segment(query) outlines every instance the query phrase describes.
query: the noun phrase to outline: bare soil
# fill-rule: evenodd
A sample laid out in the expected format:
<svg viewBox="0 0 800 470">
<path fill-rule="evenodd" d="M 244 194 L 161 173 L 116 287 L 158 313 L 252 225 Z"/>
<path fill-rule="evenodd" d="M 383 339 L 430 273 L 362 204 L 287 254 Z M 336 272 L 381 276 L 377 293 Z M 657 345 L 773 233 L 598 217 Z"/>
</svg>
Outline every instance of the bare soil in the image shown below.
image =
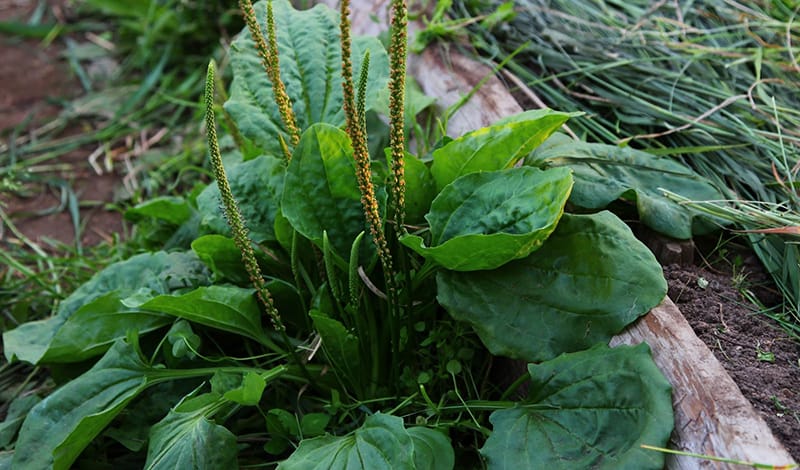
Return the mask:
<svg viewBox="0 0 800 470">
<path fill-rule="evenodd" d="M 744 395 L 761 415 L 795 460 L 800 461 L 800 362 L 800 343 L 790 337 L 776 323 L 759 312 L 742 295 L 747 289 L 767 305 L 777 304 L 779 297 L 770 287 L 769 277 L 752 258 L 736 271 L 727 266 L 718 270 L 708 267 L 671 265 L 663 268 L 669 285 L 669 296 L 677 305 L 700 339 L 709 347 L 737 384 Z"/>
<path fill-rule="evenodd" d="M 59 171 L 46 171 L 42 164 L 26 175 L 16 175 L 19 180 L 27 181 L 19 191 L 0 193 L 0 205 L 23 235 L 38 243 L 45 237 L 72 245 L 75 241 L 75 230 L 71 215 L 63 206 L 63 197 L 55 182 L 65 182 L 77 195 L 80 207 L 81 242 L 85 245 L 96 244 L 122 231 L 122 218 L 118 212 L 106 210 L 105 205 L 114 200 L 115 191 L 120 185 L 120 175 L 113 173 L 97 174 L 89 164 L 88 157 L 94 149 L 86 148 L 71 152 L 45 164 L 59 163 Z M 24 136 L 55 118 L 60 112 L 57 101 L 77 96 L 82 91 L 75 77 L 61 56 L 62 48 L 58 41 L 44 48 L 39 40 L 24 40 L 8 36 L 0 36 L 0 141 L 7 144 L 15 128 L 19 136 Z M 26 21 L 39 2 L 22 0 L 0 0 L 0 21 Z M 64 1 L 53 1 L 45 16 L 57 21 L 65 15 Z M 20 243 L 8 230 L 0 230 L 0 243 Z M 90 123 L 75 125 L 65 131 L 63 135 L 73 135 L 84 131 Z M 0 153 L 0 166 L 8 165 L 10 153 Z M 38 215 L 43 211 L 59 207 L 46 215 Z"/>
</svg>

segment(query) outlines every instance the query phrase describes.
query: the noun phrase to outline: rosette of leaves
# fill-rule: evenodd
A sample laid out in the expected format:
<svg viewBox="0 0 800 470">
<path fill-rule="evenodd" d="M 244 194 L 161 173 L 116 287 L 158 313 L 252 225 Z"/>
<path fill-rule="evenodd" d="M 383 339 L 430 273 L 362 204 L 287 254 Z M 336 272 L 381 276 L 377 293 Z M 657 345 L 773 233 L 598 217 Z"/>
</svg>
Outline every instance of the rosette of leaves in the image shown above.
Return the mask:
<svg viewBox="0 0 800 470">
<path fill-rule="evenodd" d="M 4 334 L 5 356 L 52 367 L 72 376 L 39 403 L 31 403 L 14 445 L 13 467 L 64 469 L 124 454 L 146 468 L 227 468 L 243 463 L 286 468 L 445 469 L 486 464 L 489 468 L 526 467 L 634 469 L 662 468 L 663 455 L 642 450 L 640 444 L 665 445 L 673 426 L 669 385 L 653 363 L 647 346 L 608 348 L 609 338 L 661 301 L 667 289 L 657 261 L 614 214 L 572 215 L 564 212 L 576 179 L 566 167 L 543 170 L 518 164 L 571 116 L 550 110 L 523 113 L 446 142 L 426 161 L 406 152 L 405 187 L 414 212 L 425 216 L 423 225 L 396 227 L 386 216 L 387 183 L 372 175 L 383 227 L 366 223 L 351 136 L 341 128 L 341 82 L 334 72 L 341 61 L 337 14 L 321 6 L 298 12 L 286 1 L 272 1 L 282 73 L 301 134 L 287 162 L 279 141 L 289 142 L 247 31 L 238 36 L 231 51 L 234 77 L 227 109 L 243 133 L 264 155 L 241 163 L 226 161 L 231 181 L 220 194 L 208 189 L 197 210 L 213 234 L 195 239 L 189 252 L 146 254 L 109 267 L 62 304 L 54 317 L 43 324 L 27 324 Z M 239 206 L 237 219 L 252 220 L 254 262 L 236 262 L 241 237 L 234 244 L 215 209 L 215 196 Z M 375 38 L 354 38 L 352 56 L 357 65 L 365 49 L 370 49 L 369 73 L 361 73 L 366 110 L 372 91 L 386 85 L 386 54 Z M 496 355 L 526 362 L 528 371 L 519 377 L 498 378 Z M 392 263 L 378 263 L 370 241 L 383 234 Z M 282 328 L 270 328 L 262 319 L 277 312 Z M 274 304 L 260 306 L 254 293 L 268 292 Z M 263 2 L 254 7 L 264 30 Z M 24 410 L 12 415 L 16 427 Z M 82 360 L 83 373 L 70 366 Z"/>
</svg>

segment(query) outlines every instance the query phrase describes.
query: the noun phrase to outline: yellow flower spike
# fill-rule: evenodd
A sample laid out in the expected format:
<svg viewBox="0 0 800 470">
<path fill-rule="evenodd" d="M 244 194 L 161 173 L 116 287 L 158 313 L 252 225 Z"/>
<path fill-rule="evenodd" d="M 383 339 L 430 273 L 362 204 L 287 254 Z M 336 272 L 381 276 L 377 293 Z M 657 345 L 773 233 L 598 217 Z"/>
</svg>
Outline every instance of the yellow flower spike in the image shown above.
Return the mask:
<svg viewBox="0 0 800 470">
<path fill-rule="evenodd" d="M 299 143 L 300 139 L 300 132 L 297 126 L 290 98 L 289 98 L 284 84 L 280 75 L 279 56 L 273 10 L 271 0 L 267 4 L 267 28 L 269 52 L 269 57 L 272 68 L 272 74 L 271 78 L 273 85 L 274 95 L 281 115 L 285 125 L 291 137 L 291 142 L 293 147 Z"/>
<path fill-rule="evenodd" d="M 356 106 L 354 92 L 351 53 L 350 20 L 349 0 L 342 0 L 340 24 L 342 59 L 343 104 L 346 120 L 346 127 L 352 142 L 356 167 L 356 174 L 361 195 L 361 201 L 370 230 L 371 235 L 375 244 L 384 270 L 385 278 L 390 297 L 396 295 L 395 276 L 392 257 L 385 234 L 373 183 L 367 137 L 366 122 L 364 106 Z M 366 90 L 366 85 L 369 67 L 369 54 L 368 50 L 362 62 L 361 73 L 359 84 L 359 101 L 363 103 Z"/>
<path fill-rule="evenodd" d="M 353 139 L 352 128 L 356 126 L 357 119 L 356 116 L 354 91 L 352 65 L 351 52 L 350 15 L 349 0 L 341 0 L 340 5 L 340 36 L 342 60 L 343 109 L 345 114 L 346 124 L 346 129 Z"/>
<path fill-rule="evenodd" d="M 257 20 L 255 11 L 250 0 L 239 0 L 239 5 L 260 57 L 264 68 L 273 86 L 273 95 L 284 125 L 290 136 L 292 146 L 296 146 L 300 139 L 300 132 L 297 126 L 291 102 L 280 74 L 279 57 L 273 11 L 271 2 L 267 2 L 267 26 L 268 44 L 263 34 Z M 284 156 L 288 163 L 292 152 L 284 150 Z"/>
<path fill-rule="evenodd" d="M 404 166 L 405 146 L 404 123 L 404 104 L 407 50 L 407 6 L 405 0 L 392 0 L 391 32 L 389 49 L 390 63 L 390 73 L 389 86 L 390 138 L 392 178 L 390 186 L 391 206 L 393 210 L 398 234 L 404 233 L 403 227 L 405 212 L 405 179 Z"/>
</svg>

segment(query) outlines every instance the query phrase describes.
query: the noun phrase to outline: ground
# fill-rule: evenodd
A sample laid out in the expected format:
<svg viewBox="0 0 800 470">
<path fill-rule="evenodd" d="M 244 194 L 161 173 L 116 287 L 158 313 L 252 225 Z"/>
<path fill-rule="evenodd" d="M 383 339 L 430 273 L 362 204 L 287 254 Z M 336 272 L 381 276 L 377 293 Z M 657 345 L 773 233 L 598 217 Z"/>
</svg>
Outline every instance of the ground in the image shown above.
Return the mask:
<svg viewBox="0 0 800 470">
<path fill-rule="evenodd" d="M 761 414 L 794 457 L 800 461 L 800 442 L 796 437 L 800 431 L 800 345 L 746 303 L 741 294 L 750 287 L 767 304 L 775 302 L 775 297 L 768 287 L 753 287 L 769 282 L 756 263 L 750 262 L 736 272 L 729 268 L 714 269 L 709 266 L 666 266 L 665 274 L 669 282 L 669 294 L 698 334 L 725 366 L 744 394 Z M 39 41 L 0 37 L 0 110 L 0 139 L 6 144 L 12 130 L 32 115 L 32 124 L 25 126 L 20 135 L 30 135 L 29 131 L 55 117 L 60 109 L 47 101 L 77 95 L 81 90 L 76 80 L 60 57 L 58 47 L 41 48 Z M 71 185 L 82 203 L 81 218 L 84 228 L 81 238 L 84 244 L 96 243 L 120 232 L 122 225 L 119 212 L 105 210 L 105 204 L 114 201 L 115 193 L 122 186 L 119 175 L 114 173 L 97 174 L 87 160 L 94 148 L 83 148 L 62 156 L 57 163 L 68 163 L 57 173 L 33 173 L 38 177 L 45 175 L 63 179 Z M 62 210 L 41 217 L 33 213 L 60 205 L 61 197 L 49 184 L 28 183 L 19 194 L 0 194 L 0 207 L 9 215 L 23 234 L 36 242 L 48 237 L 68 244 L 73 242 L 72 223 L 68 211 Z M 37 2 L 0 0 L 0 21 L 15 18 L 26 18 Z M 20 243 L 8 230 L 0 230 L 0 243 Z M 9 152 L 0 152 L 0 168 L 8 163 Z M 72 127 L 67 132 L 81 132 L 81 127 Z"/>
<path fill-rule="evenodd" d="M 18 191 L 0 193 L 0 208 L 8 214 L 23 234 L 47 248 L 48 243 L 41 243 L 44 236 L 70 245 L 74 243 L 74 230 L 72 218 L 68 210 L 57 210 L 45 217 L 35 216 L 36 212 L 57 208 L 62 205 L 62 194 L 58 187 L 62 181 L 75 192 L 80 202 L 81 243 L 95 244 L 121 231 L 122 219 L 118 212 L 105 210 L 106 204 L 115 200 L 115 192 L 120 187 L 119 176 L 113 173 L 97 174 L 90 164 L 88 158 L 95 148 L 81 148 L 62 156 L 56 162 L 46 161 L 36 165 L 25 165 L 25 172 L 16 173 L 17 179 L 29 181 Z M 26 40 L 0 35 L 0 140 L 0 168 L 10 164 L 11 151 L 2 145 L 7 144 L 16 127 L 18 138 L 32 138 L 34 130 L 55 119 L 61 109 L 54 103 L 78 95 L 81 91 L 79 83 L 61 56 L 62 49 L 57 42 L 50 47 L 42 48 L 40 40 Z M 16 0 L 0 0 L 0 21 L 25 20 L 39 2 Z M 82 132 L 92 123 L 73 123 L 61 137 Z M 0 230 L 0 242 L 19 243 L 15 236 L 7 230 Z M 47 166 L 55 163 L 61 164 L 58 172 L 44 172 Z M 56 2 L 49 14 L 64 15 L 63 11 Z"/>
<path fill-rule="evenodd" d="M 777 294 L 771 289 L 768 277 L 754 259 L 749 262 L 736 268 L 724 264 L 717 269 L 711 267 L 670 265 L 664 268 L 669 287 L 669 296 L 677 305 L 700 339 L 709 347 L 737 384 L 744 395 L 767 422 L 774 433 L 796 460 L 800 461 L 800 442 L 797 438 L 800 428 L 800 343 L 791 339 L 777 324 L 758 312 L 743 297 L 743 291 L 748 290 L 768 305 L 775 303 Z"/>
</svg>

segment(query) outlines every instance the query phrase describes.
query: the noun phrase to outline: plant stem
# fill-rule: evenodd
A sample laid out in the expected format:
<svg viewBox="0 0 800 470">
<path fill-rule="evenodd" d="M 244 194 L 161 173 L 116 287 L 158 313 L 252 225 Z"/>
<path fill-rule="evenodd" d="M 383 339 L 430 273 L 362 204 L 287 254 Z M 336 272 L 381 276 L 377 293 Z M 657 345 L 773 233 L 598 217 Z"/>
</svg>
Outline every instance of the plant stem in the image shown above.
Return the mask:
<svg viewBox="0 0 800 470">
<path fill-rule="evenodd" d="M 373 184 L 365 121 L 357 112 L 353 82 L 349 14 L 349 0 L 342 0 L 341 5 L 341 12 L 342 16 L 340 22 L 342 58 L 343 107 L 345 114 L 347 131 L 350 136 L 353 147 L 356 166 L 356 174 L 361 195 L 361 201 L 373 240 L 376 245 L 387 279 L 393 278 L 392 257 L 386 239 Z M 364 78 L 369 66 L 369 54 L 367 53 L 362 64 L 362 75 Z M 362 82 L 367 82 L 365 77 Z"/>
<path fill-rule="evenodd" d="M 280 75 L 279 56 L 273 10 L 271 0 L 267 4 L 267 21 L 270 61 L 272 68 L 272 80 L 277 104 L 283 120 L 291 137 L 292 147 L 296 146 L 299 142 L 300 138 L 300 132 L 297 126 L 290 99 Z"/>
<path fill-rule="evenodd" d="M 499 400 L 506 400 L 518 390 L 520 386 L 527 382 L 531 380 L 530 376 L 527 372 L 522 375 L 510 385 L 506 391 L 502 395 Z"/>
</svg>

